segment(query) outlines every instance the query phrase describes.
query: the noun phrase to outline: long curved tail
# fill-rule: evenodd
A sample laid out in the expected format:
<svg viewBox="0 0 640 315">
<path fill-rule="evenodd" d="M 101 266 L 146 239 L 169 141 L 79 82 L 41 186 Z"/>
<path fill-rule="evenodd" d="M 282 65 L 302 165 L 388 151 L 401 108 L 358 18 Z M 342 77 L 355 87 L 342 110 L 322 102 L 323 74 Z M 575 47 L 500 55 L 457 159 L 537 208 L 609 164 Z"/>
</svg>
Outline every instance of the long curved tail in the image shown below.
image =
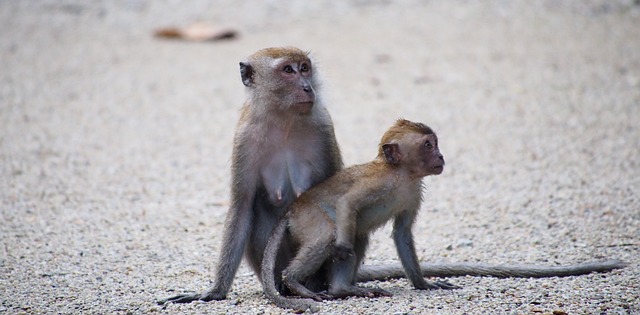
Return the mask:
<svg viewBox="0 0 640 315">
<path fill-rule="evenodd" d="M 281 295 L 276 288 L 274 268 L 278 250 L 284 236 L 287 224 L 287 218 L 282 218 L 274 229 L 265 248 L 262 264 L 261 273 L 262 283 L 264 292 L 267 298 L 279 307 L 294 310 L 302 313 L 308 309 L 312 312 L 317 312 L 318 309 L 313 300 L 307 299 L 288 298 Z"/>
<path fill-rule="evenodd" d="M 608 260 L 561 266 L 512 265 L 494 265 L 471 263 L 421 263 L 421 268 L 423 276 L 428 277 L 447 277 L 464 276 L 468 275 L 473 276 L 489 276 L 501 278 L 514 277 L 527 278 L 560 277 L 588 274 L 594 272 L 607 272 L 625 267 L 629 264 L 618 260 Z M 405 274 L 403 269 L 400 264 L 388 264 L 384 265 L 361 265 L 356 276 L 356 281 L 361 282 L 399 278 L 404 278 Z"/>
</svg>

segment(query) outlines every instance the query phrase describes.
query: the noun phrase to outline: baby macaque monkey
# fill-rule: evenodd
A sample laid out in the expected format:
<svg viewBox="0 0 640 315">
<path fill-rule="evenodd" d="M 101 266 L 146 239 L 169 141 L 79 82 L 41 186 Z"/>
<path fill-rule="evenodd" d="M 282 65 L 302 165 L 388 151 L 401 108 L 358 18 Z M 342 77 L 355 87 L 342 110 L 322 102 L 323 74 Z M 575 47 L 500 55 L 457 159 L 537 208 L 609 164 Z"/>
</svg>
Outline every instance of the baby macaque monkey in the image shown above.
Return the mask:
<svg viewBox="0 0 640 315">
<path fill-rule="evenodd" d="M 366 250 L 370 234 L 393 218 L 393 238 L 406 276 L 416 289 L 452 289 L 458 287 L 446 282 L 429 282 L 423 278 L 414 245 L 411 229 L 421 204 L 423 187 L 422 177 L 442 174 L 445 162 L 438 146 L 438 138 L 431 128 L 423 124 L 400 119 L 382 137 L 376 159 L 371 162 L 347 168 L 302 194 L 291 206 L 285 217 L 277 226 L 266 247 L 262 270 L 262 280 L 266 295 L 278 306 L 303 311 L 307 309 L 316 310 L 313 302 L 309 300 L 286 298 L 279 295 L 274 282 L 274 264 L 279 245 L 286 232 L 297 253 L 294 258 L 282 272 L 283 283 L 294 295 L 319 301 L 324 299 L 341 298 L 352 296 L 366 297 L 387 296 L 392 295 L 382 289 L 360 287 L 355 284 L 355 276 Z M 314 292 L 305 287 L 305 280 L 322 268 L 327 272 L 328 292 Z"/>
</svg>

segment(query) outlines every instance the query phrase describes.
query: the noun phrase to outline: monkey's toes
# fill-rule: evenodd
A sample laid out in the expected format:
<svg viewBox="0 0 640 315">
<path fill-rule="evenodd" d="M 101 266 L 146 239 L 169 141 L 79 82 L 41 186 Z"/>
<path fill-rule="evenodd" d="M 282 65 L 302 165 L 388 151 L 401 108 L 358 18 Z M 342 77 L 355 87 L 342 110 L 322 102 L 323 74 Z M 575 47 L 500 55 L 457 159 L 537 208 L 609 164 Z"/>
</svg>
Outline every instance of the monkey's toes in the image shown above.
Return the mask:
<svg viewBox="0 0 640 315">
<path fill-rule="evenodd" d="M 379 288 L 369 288 L 354 286 L 347 288 L 331 293 L 336 298 L 346 298 L 352 296 L 360 297 L 373 298 L 387 296 L 391 296 L 393 295 L 389 292 Z"/>
<path fill-rule="evenodd" d="M 323 292 L 318 292 L 313 299 L 319 302 L 323 301 L 324 300 L 333 300 L 336 298 L 330 294 L 326 291 L 321 291 Z"/>
</svg>

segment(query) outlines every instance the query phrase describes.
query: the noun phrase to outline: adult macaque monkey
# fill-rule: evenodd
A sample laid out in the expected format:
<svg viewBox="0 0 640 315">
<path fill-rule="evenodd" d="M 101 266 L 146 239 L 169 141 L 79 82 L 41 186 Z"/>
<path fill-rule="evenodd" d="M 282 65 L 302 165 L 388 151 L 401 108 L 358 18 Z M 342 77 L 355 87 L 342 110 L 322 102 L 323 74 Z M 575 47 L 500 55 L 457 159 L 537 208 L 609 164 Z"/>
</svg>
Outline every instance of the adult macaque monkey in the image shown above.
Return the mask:
<svg viewBox="0 0 640 315">
<path fill-rule="evenodd" d="M 317 92 L 318 82 L 308 53 L 293 47 L 262 49 L 250 56 L 247 61 L 239 63 L 242 83 L 247 87 L 248 99 L 242 109 L 241 116 L 236 128 L 232 157 L 231 204 L 226 217 L 221 248 L 216 271 L 216 279 L 213 287 L 202 293 L 182 294 L 158 302 L 186 303 L 196 300 L 208 301 L 225 299 L 243 255 L 256 274 L 260 276 L 262 258 L 267 240 L 278 220 L 293 200 L 307 189 L 337 172 L 343 166 L 331 119 Z M 292 253 L 286 239 L 278 252 L 276 275 L 287 265 Z"/>
<path fill-rule="evenodd" d="M 370 233 L 393 218 L 393 237 L 403 269 L 403 274 L 387 274 L 391 277 L 406 276 L 416 289 L 452 289 L 457 287 L 447 282 L 428 282 L 422 275 L 452 275 L 475 274 L 485 275 L 502 271 L 493 275 L 536 277 L 534 276 L 573 275 L 594 271 L 605 271 L 625 265 L 617 261 L 560 267 L 510 266 L 494 267 L 470 264 L 453 265 L 460 270 L 437 269 L 434 273 L 418 263 L 411 230 L 422 200 L 422 177 L 441 174 L 445 163 L 439 149 L 437 135 L 426 125 L 399 119 L 384 135 L 379 146 L 378 155 L 372 162 L 347 168 L 302 194 L 291 206 L 289 211 L 276 227 L 265 251 L 261 277 L 266 296 L 280 307 L 303 311 L 308 310 L 317 311 L 314 301 L 351 296 L 389 296 L 389 292 L 376 288 L 358 287 L 354 282 L 380 277 L 373 273 L 359 279 L 356 275 L 367 248 Z M 276 289 L 274 270 L 277 250 L 286 233 L 298 253 L 282 273 L 284 284 L 294 294 L 307 299 L 294 299 L 281 296 Z M 308 278 L 322 270 L 326 272 L 329 287 L 327 293 L 311 291 L 305 284 Z"/>
</svg>

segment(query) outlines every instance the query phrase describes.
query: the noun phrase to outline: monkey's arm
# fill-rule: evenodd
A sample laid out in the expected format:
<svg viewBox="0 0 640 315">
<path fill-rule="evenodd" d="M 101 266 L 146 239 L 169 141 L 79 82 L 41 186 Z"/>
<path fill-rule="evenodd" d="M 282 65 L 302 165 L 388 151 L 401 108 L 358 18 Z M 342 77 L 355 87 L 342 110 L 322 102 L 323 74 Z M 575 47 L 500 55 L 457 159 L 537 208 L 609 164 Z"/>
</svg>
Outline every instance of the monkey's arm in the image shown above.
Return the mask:
<svg viewBox="0 0 640 315">
<path fill-rule="evenodd" d="M 347 254 L 352 256 L 357 230 L 357 219 L 359 210 L 373 203 L 377 198 L 378 192 L 384 190 L 374 183 L 361 179 L 352 186 L 340 197 L 336 203 L 336 239 L 335 243 L 337 258 L 344 259 Z"/>
<path fill-rule="evenodd" d="M 246 156 L 237 154 L 237 152 L 247 152 L 245 148 L 234 148 L 232 174 L 231 205 L 227 213 L 224 226 L 222 244 L 218 260 L 214 286 L 202 293 L 193 293 L 181 294 L 159 301 L 158 304 L 173 303 L 189 303 L 197 300 L 208 301 L 225 299 L 241 261 L 253 223 L 254 216 L 253 207 L 256 191 L 257 173 L 247 171 L 249 163 Z"/>
<path fill-rule="evenodd" d="M 337 258 L 344 260 L 348 256 L 353 255 L 353 246 L 355 239 L 356 221 L 357 211 L 350 206 L 349 199 L 343 197 L 338 200 L 336 208 L 336 237 L 334 255 Z"/>
<path fill-rule="evenodd" d="M 453 289 L 458 287 L 449 283 L 440 281 L 434 282 L 427 281 L 423 278 L 415 249 L 411 228 L 415 219 L 417 210 L 418 209 L 401 212 L 394 220 L 393 233 L 393 238 L 405 273 L 407 277 L 412 283 L 416 289 Z"/>
<path fill-rule="evenodd" d="M 228 211 L 225 223 L 224 234 L 216 271 L 216 280 L 213 287 L 201 293 L 191 293 L 181 294 L 162 300 L 158 301 L 158 304 L 173 303 L 189 303 L 197 300 L 208 301 L 225 299 L 241 261 L 244 250 L 250 231 L 252 225 L 253 215 L 248 201 L 245 201 L 231 207 Z"/>
<path fill-rule="evenodd" d="M 216 270 L 216 280 L 214 286 L 203 294 L 200 300 L 207 301 L 224 299 L 230 288 L 241 261 L 253 224 L 253 197 L 245 196 L 229 209 L 225 222 L 225 225 L 220 253 Z"/>
<path fill-rule="evenodd" d="M 333 175 L 337 172 L 343 168 L 343 164 L 341 154 L 335 135 L 333 124 L 329 115 L 325 108 L 323 112 L 324 121 L 328 123 L 322 127 L 320 132 L 323 134 L 322 140 L 323 138 L 325 142 L 323 147 L 328 148 L 323 152 L 326 154 L 325 159 L 327 162 L 326 168 L 327 178 Z"/>
<path fill-rule="evenodd" d="M 168 303 L 189 303 L 197 300 L 208 301 L 225 299 L 241 261 L 242 257 L 250 231 L 253 219 L 253 216 L 248 200 L 237 205 L 233 206 L 228 210 L 223 234 L 222 247 L 220 251 L 216 272 L 216 280 L 213 287 L 201 293 L 191 293 L 179 294 L 156 302 L 161 305 Z"/>
</svg>

